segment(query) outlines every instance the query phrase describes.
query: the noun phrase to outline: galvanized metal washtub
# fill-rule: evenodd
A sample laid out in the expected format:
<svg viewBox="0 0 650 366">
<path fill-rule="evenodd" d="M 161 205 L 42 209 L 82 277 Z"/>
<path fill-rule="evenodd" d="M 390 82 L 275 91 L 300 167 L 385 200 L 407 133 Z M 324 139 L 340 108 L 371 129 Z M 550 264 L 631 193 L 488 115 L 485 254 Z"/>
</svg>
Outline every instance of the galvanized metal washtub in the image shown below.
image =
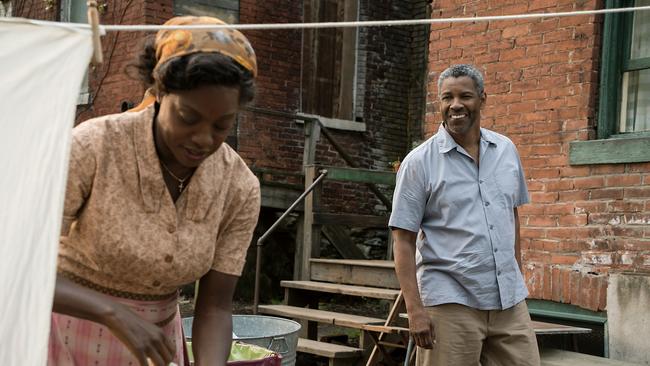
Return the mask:
<svg viewBox="0 0 650 366">
<path fill-rule="evenodd" d="M 232 319 L 233 323 L 233 340 L 256 345 L 273 351 L 279 353 L 282 357 L 282 366 L 295 366 L 298 335 L 301 325 L 294 321 L 275 317 L 255 315 L 233 315 Z M 183 330 L 186 337 L 191 339 L 192 332 L 191 332 L 193 317 L 182 319 Z"/>
</svg>

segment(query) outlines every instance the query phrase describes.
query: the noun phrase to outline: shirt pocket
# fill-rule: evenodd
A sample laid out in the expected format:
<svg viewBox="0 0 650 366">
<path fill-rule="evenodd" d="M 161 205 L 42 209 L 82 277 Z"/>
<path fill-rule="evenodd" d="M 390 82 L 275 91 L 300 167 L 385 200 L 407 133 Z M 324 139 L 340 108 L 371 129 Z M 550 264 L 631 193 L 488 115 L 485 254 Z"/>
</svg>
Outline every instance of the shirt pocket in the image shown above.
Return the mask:
<svg viewBox="0 0 650 366">
<path fill-rule="evenodd" d="M 515 209 L 514 208 L 519 189 L 519 175 L 517 169 L 509 167 L 493 173 L 493 180 L 497 189 L 497 200 L 502 208 L 509 210 Z"/>
</svg>

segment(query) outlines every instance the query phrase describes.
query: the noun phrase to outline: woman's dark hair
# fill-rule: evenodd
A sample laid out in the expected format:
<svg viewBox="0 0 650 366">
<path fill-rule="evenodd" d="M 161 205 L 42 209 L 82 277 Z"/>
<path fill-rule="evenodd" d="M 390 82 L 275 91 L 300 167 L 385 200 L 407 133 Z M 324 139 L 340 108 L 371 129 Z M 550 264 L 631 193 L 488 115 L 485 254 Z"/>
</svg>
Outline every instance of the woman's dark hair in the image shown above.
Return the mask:
<svg viewBox="0 0 650 366">
<path fill-rule="evenodd" d="M 255 85 L 252 73 L 244 68 L 229 57 L 215 52 L 195 53 L 175 58 L 166 62 L 154 71 L 156 62 L 155 38 L 151 36 L 145 40 L 143 52 L 139 55 L 137 63 L 129 65 L 137 71 L 138 77 L 147 87 L 153 87 L 156 92 L 169 92 L 194 89 L 201 86 L 210 85 L 218 85 L 232 87 L 239 87 L 240 93 L 240 104 L 245 104 L 253 100 L 255 93 Z"/>
</svg>

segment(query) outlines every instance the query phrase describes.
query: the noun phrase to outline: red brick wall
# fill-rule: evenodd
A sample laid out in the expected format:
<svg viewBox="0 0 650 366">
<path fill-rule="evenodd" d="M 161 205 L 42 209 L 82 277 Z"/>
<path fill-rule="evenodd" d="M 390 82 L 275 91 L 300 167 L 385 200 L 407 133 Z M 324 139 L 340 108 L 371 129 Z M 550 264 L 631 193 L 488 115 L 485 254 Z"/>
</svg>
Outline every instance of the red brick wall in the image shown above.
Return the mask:
<svg viewBox="0 0 650 366">
<path fill-rule="evenodd" d="M 12 9 L 13 16 L 33 19 L 53 21 L 59 20 L 59 6 L 57 0 L 48 6 L 43 0 L 14 0 L 12 3 L 13 8 Z"/>
<path fill-rule="evenodd" d="M 481 125 L 509 136 L 518 147 L 528 181 L 531 203 L 521 208 L 522 244 L 525 277 L 532 297 L 573 304 L 592 310 L 603 310 L 606 305 L 607 273 L 620 270 L 650 272 L 650 163 L 579 166 L 569 166 L 569 142 L 593 138 L 598 104 L 598 78 L 602 22 L 602 16 L 573 17 L 466 24 L 433 24 L 430 38 L 428 110 L 425 132 L 429 136 L 437 131 L 440 119 L 437 97 L 437 77 L 444 68 L 454 63 L 473 63 L 485 73 L 487 98 Z M 456 1 L 442 0 L 434 2 L 433 17 L 455 17 L 566 11 L 603 8 L 602 1 Z"/>
<path fill-rule="evenodd" d="M 367 78 L 365 85 L 356 91 L 365 99 L 364 121 L 367 125 L 366 133 L 331 130 L 337 140 L 362 168 L 389 170 L 388 161 L 397 159 L 407 148 L 406 120 L 409 115 L 409 102 L 403 96 L 409 93 L 409 80 L 414 72 L 408 62 L 412 43 L 411 30 L 395 28 L 386 29 L 368 28 L 360 37 L 358 49 L 369 54 L 367 63 L 358 67 Z M 256 107 L 294 113 L 300 110 L 301 76 L 302 70 L 302 30 L 278 30 L 274 31 L 245 32 L 253 44 L 259 61 L 258 94 L 254 103 Z M 246 113 L 241 117 L 238 135 L 238 151 L 254 167 L 294 171 L 300 171 L 302 166 L 304 139 L 304 127 L 292 120 L 265 116 L 260 114 Z M 328 211 L 367 213 L 382 211 L 381 203 L 361 184 L 326 182 L 322 199 Z M 303 22 L 303 1 L 292 0 L 286 1 L 275 0 L 262 2 L 250 0 L 240 0 L 240 23 Z M 360 15 L 364 20 L 410 18 L 410 13 L 419 4 L 419 15 L 426 6 L 424 1 L 411 0 L 406 8 L 375 2 L 361 1 Z M 347 166 L 328 142 L 322 136 L 316 154 L 317 164 Z M 422 114 L 414 111 L 410 117 L 412 124 L 421 125 Z M 426 45 L 421 44 L 422 54 Z M 386 87 L 388 81 L 393 83 Z"/>
<path fill-rule="evenodd" d="M 363 112 L 368 132 L 331 132 L 361 167 L 387 170 L 389 161 L 396 159 L 408 149 L 408 139 L 418 139 L 424 109 L 412 107 L 408 100 L 422 102 L 421 90 L 413 80 L 421 77 L 425 64 L 409 61 L 416 52 L 419 56 L 424 53 L 425 40 L 413 41 L 416 34 L 412 28 L 367 28 L 360 38 L 359 50 L 368 54 L 368 62 L 358 67 L 366 77 L 363 90 L 358 91 L 365 107 Z M 278 111 L 295 112 L 300 110 L 302 59 L 302 31 L 298 30 L 246 31 L 256 51 L 259 62 L 259 73 L 255 106 Z M 77 123 L 102 114 L 120 113 L 123 102 L 138 104 L 145 89 L 139 81 L 128 76 L 125 71 L 127 66 L 135 61 L 145 34 L 141 32 L 109 32 L 102 40 L 105 63 L 89 71 L 89 86 L 91 103 L 78 107 Z M 271 168 L 295 172 L 301 171 L 304 137 L 303 126 L 292 120 L 243 112 L 237 132 L 237 149 L 252 167 Z M 104 24 L 160 24 L 173 15 L 173 0 L 112 0 L 99 20 Z M 293 0 L 286 1 L 278 0 L 264 1 L 240 0 L 240 23 L 275 23 L 303 21 L 303 1 Z M 377 209 L 380 203 L 363 185 L 327 183 L 324 196 L 327 205 L 336 210 L 369 213 Z M 411 0 L 402 7 L 365 1 L 361 5 L 360 13 L 363 20 L 410 18 L 412 13 L 421 17 L 426 6 L 425 0 Z M 60 0 L 55 1 L 56 9 L 45 11 L 42 0 L 25 1 L 15 6 L 19 16 L 54 20 L 58 19 Z M 317 151 L 317 162 L 322 164 L 346 166 L 330 145 L 322 139 Z M 297 177 L 287 178 L 290 183 L 301 183 Z M 411 125 L 410 132 L 411 136 L 407 136 L 407 123 Z M 329 202 L 329 197 L 336 197 L 336 202 Z"/>
<path fill-rule="evenodd" d="M 137 105 L 140 101 L 144 92 L 144 88 L 140 81 L 127 74 L 127 66 L 131 63 L 135 62 L 144 38 L 149 33 L 141 32 L 110 32 L 101 39 L 104 53 L 104 62 L 100 67 L 92 68 L 89 73 L 90 88 L 92 104 L 78 108 L 78 122 L 97 116 L 121 112 L 122 103 L 127 102 Z M 172 16 L 172 0 L 155 1 L 149 0 L 118 0 L 110 2 L 106 11 L 101 17 L 100 21 L 104 24 L 161 24 Z"/>
<path fill-rule="evenodd" d="M 77 123 L 93 117 L 120 112 L 122 102 L 130 102 L 136 104 L 140 101 L 144 91 L 143 87 L 139 81 L 130 77 L 126 73 L 127 65 L 135 61 L 145 34 L 141 32 L 109 32 L 101 38 L 104 57 L 104 63 L 98 67 L 90 67 L 88 74 L 90 97 L 90 103 L 86 105 L 79 105 L 77 113 Z M 100 14 L 100 24 L 160 24 L 172 16 L 172 0 L 155 1 L 151 0 L 117 0 L 108 2 L 105 11 Z M 15 2 L 14 15 L 20 17 L 57 21 L 60 19 L 60 6 L 61 0 L 54 0 L 52 9 L 46 10 L 46 3 L 41 0 L 24 0 Z"/>
<path fill-rule="evenodd" d="M 244 31 L 255 49 L 258 62 L 257 94 L 254 103 L 256 107 L 294 113 L 299 107 L 301 60 L 301 30 L 275 30 L 273 31 Z M 292 120 L 247 113 L 241 116 L 238 135 L 238 151 L 252 166 L 300 171 L 302 163 L 302 150 L 303 130 Z M 261 2 L 252 0 L 240 0 L 240 23 L 265 23 L 302 22 L 302 1 L 293 0 L 287 1 L 274 0 Z M 294 149 L 290 148 L 291 142 L 296 145 Z"/>
</svg>

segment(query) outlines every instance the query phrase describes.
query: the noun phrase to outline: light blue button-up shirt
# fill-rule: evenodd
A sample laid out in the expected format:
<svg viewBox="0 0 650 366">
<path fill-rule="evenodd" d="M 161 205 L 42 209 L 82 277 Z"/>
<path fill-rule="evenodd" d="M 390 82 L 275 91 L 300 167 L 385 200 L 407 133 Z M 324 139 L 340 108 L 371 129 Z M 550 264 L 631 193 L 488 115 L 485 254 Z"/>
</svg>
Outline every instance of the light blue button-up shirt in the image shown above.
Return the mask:
<svg viewBox="0 0 650 366">
<path fill-rule="evenodd" d="M 495 132 L 481 128 L 480 152 L 478 167 L 463 147 L 457 144 L 441 124 L 439 132 L 412 151 L 401 164 L 397 177 L 389 226 L 418 233 L 416 256 L 417 279 L 421 297 L 425 307 L 448 303 L 457 303 L 483 310 L 507 309 L 525 299 L 528 292 L 514 255 L 515 231 L 514 208 L 528 202 L 528 194 L 523 171 L 516 148 L 508 138 Z"/>
</svg>

